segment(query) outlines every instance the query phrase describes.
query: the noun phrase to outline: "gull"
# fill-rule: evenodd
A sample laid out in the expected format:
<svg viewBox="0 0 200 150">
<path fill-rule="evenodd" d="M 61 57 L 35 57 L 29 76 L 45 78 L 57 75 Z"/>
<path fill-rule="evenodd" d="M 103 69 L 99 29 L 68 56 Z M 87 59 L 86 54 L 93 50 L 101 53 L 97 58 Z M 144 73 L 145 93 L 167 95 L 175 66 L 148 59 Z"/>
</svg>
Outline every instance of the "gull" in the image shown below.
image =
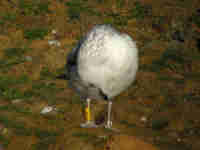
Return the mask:
<svg viewBox="0 0 200 150">
<path fill-rule="evenodd" d="M 86 121 L 80 125 L 84 128 L 88 128 L 99 127 L 91 118 L 91 114 L 90 107 L 91 100 L 106 100 L 108 105 L 107 120 L 105 126 L 107 128 L 112 128 L 111 114 L 112 102 L 117 95 L 124 91 L 132 84 L 135 79 L 138 68 L 138 49 L 135 42 L 128 34 L 120 32 L 110 25 L 105 24 L 101 25 L 95 25 L 77 44 L 67 56 L 66 70 L 65 75 L 69 82 L 70 87 L 75 90 L 86 103 L 85 111 L 85 115 Z"/>
</svg>

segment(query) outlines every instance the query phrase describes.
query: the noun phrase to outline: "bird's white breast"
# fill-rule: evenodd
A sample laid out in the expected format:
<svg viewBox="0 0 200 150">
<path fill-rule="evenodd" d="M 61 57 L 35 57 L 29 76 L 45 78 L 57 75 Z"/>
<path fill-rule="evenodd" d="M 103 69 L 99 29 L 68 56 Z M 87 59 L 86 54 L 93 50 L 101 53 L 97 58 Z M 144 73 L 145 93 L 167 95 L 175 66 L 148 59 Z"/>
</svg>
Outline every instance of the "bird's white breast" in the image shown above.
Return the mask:
<svg viewBox="0 0 200 150">
<path fill-rule="evenodd" d="M 121 34 L 114 29 L 109 26 L 97 26 L 90 31 L 83 42 L 82 46 L 80 47 L 80 51 L 78 57 L 78 72 L 81 78 L 85 82 L 90 83 L 96 86 L 102 90 L 109 98 L 111 98 L 117 95 L 127 88 L 134 80 L 138 66 L 138 51 L 135 42 L 131 38 L 131 37 L 126 34 Z"/>
</svg>

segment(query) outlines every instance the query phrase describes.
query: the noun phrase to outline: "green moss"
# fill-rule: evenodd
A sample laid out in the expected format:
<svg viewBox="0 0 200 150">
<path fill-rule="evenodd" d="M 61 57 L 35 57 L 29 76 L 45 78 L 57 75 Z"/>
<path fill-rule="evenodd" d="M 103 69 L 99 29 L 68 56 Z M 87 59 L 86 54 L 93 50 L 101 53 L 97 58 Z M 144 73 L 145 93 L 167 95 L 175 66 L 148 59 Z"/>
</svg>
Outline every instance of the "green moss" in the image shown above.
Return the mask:
<svg viewBox="0 0 200 150">
<path fill-rule="evenodd" d="M 121 120 L 120 123 L 130 128 L 135 128 L 137 126 L 134 124 L 130 123 L 126 120 Z"/>
<path fill-rule="evenodd" d="M 16 47 L 12 48 L 8 48 L 4 49 L 4 54 L 6 58 L 10 58 L 9 59 L 22 57 L 24 53 L 30 50 L 29 48 L 25 48 Z"/>
<path fill-rule="evenodd" d="M 30 81 L 27 75 L 23 74 L 19 77 L 7 76 L 6 75 L 2 76 L 0 76 L 0 97 L 2 97 L 8 100 L 20 99 L 24 99 L 29 98 L 30 95 L 25 94 L 25 92 L 22 92 L 19 88 L 13 87 L 21 84 L 25 84 L 29 82 Z"/>
<path fill-rule="evenodd" d="M 80 138 L 84 140 L 92 140 L 93 138 L 93 141 L 96 137 L 97 139 L 97 136 L 93 134 L 85 133 L 79 132 L 75 132 L 77 133 L 73 133 L 72 136 Z"/>
<path fill-rule="evenodd" d="M 0 142 L 2 143 L 3 147 L 5 147 L 6 148 L 9 144 L 10 143 L 8 139 L 2 135 L 0 135 Z"/>
<path fill-rule="evenodd" d="M 104 23 L 109 24 L 117 25 L 122 26 L 127 25 L 128 19 L 128 17 L 126 16 L 122 16 L 118 13 L 112 13 L 114 12 L 110 13 L 107 13 L 105 18 L 104 19 Z"/>
<path fill-rule="evenodd" d="M 125 1 L 123 0 L 116 0 L 116 4 L 118 8 L 122 8 L 125 3 Z"/>
<path fill-rule="evenodd" d="M 48 67 L 43 67 L 40 73 L 40 79 L 50 79 L 54 78 L 55 75 L 51 72 L 50 71 Z"/>
<path fill-rule="evenodd" d="M 199 28 L 200 26 L 200 19 L 199 14 L 194 14 L 191 18 L 192 22 L 196 24 Z"/>
<path fill-rule="evenodd" d="M 5 116 L 0 116 L 0 122 L 5 126 L 8 128 L 12 129 L 15 133 L 15 134 L 20 135 L 31 135 L 31 130 L 27 128 L 25 128 L 25 124 L 21 122 L 15 120 L 11 120 L 9 119 Z"/>
<path fill-rule="evenodd" d="M 15 22 L 17 17 L 15 13 L 7 13 L 3 15 L 2 18 L 2 22 Z"/>
<path fill-rule="evenodd" d="M 23 15 L 28 16 L 33 16 L 42 15 L 46 13 L 50 13 L 50 11 L 48 7 L 49 7 L 49 2 L 45 1 L 35 0 L 35 1 L 19 0 L 19 4 L 18 2 L 19 8 L 20 10 Z"/>
<path fill-rule="evenodd" d="M 41 139 L 47 138 L 50 137 L 55 137 L 59 135 L 57 132 L 53 131 L 42 130 L 38 128 L 35 128 L 34 130 L 34 134 Z"/>
<path fill-rule="evenodd" d="M 31 28 L 33 29 L 28 29 L 24 31 L 24 38 L 31 40 L 41 39 L 45 39 L 44 38 L 48 33 L 48 29 L 46 28 Z"/>
<path fill-rule="evenodd" d="M 147 12 L 145 7 L 139 2 L 135 2 L 134 4 L 136 5 L 134 5 L 135 7 L 131 9 L 130 14 L 131 14 L 130 17 L 133 17 L 137 19 L 144 19 L 145 16 Z"/>
<path fill-rule="evenodd" d="M 79 20 L 80 18 L 80 14 L 94 15 L 99 16 L 101 15 L 101 13 L 94 9 L 90 8 L 86 2 L 82 0 L 76 0 L 72 1 L 69 1 L 64 4 L 68 7 L 67 12 L 68 17 L 69 15 L 70 21 Z"/>
<path fill-rule="evenodd" d="M 12 112 L 21 113 L 25 115 L 30 115 L 31 113 L 32 112 L 28 109 L 20 107 L 18 107 L 14 105 L 10 104 L 11 105 L 0 106 L 0 111 L 7 111 Z"/>
</svg>

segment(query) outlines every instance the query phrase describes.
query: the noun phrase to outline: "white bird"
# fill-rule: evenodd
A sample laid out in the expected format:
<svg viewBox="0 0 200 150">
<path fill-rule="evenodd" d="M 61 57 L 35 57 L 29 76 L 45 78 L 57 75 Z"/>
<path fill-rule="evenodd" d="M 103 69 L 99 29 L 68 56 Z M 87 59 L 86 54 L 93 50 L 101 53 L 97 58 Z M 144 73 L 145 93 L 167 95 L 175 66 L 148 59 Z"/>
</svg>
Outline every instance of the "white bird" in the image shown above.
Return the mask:
<svg viewBox="0 0 200 150">
<path fill-rule="evenodd" d="M 85 37 L 80 40 L 76 47 L 72 49 L 72 50 L 67 57 L 66 72 L 66 76 L 69 81 L 69 85 L 80 95 L 82 99 L 85 99 L 87 103 L 86 112 L 86 122 L 80 125 L 83 127 L 97 127 L 97 125 L 91 120 L 90 115 L 90 101 L 93 99 L 103 99 L 108 101 L 108 108 L 106 128 L 112 128 L 111 113 L 112 99 L 123 91 L 127 89 L 133 82 L 135 78 L 138 67 L 138 49 L 135 42 L 128 34 L 121 33 L 109 25 L 96 25 L 87 33 Z"/>
</svg>

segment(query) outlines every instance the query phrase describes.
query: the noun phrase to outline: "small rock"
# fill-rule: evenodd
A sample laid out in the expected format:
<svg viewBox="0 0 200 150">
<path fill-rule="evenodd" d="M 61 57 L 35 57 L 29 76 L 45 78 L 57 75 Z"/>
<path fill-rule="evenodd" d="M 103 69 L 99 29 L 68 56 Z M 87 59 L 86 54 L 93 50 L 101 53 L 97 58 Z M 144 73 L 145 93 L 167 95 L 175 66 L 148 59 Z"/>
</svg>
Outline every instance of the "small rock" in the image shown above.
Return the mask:
<svg viewBox="0 0 200 150">
<path fill-rule="evenodd" d="M 25 61 L 31 62 L 32 61 L 32 57 L 30 56 L 25 56 L 24 60 L 25 58 Z"/>
<path fill-rule="evenodd" d="M 50 106 L 47 106 L 43 108 L 40 113 L 43 114 L 49 113 L 50 112 L 54 110 L 55 110 L 57 109 Z"/>
<path fill-rule="evenodd" d="M 177 142 L 181 142 L 182 141 L 181 138 L 177 138 Z"/>
<path fill-rule="evenodd" d="M 12 100 L 13 105 L 14 104 L 19 103 L 23 101 L 22 99 L 14 99 L 16 100 Z"/>
<path fill-rule="evenodd" d="M 50 46 L 56 45 L 54 46 L 60 47 L 61 45 L 61 43 L 57 40 L 49 40 L 48 43 Z"/>
<path fill-rule="evenodd" d="M 148 117 L 145 116 L 141 117 L 140 121 L 144 123 L 146 123 L 148 119 L 146 118 Z"/>
<path fill-rule="evenodd" d="M 51 33 L 54 34 L 58 33 L 57 32 L 54 28 Z"/>
</svg>

